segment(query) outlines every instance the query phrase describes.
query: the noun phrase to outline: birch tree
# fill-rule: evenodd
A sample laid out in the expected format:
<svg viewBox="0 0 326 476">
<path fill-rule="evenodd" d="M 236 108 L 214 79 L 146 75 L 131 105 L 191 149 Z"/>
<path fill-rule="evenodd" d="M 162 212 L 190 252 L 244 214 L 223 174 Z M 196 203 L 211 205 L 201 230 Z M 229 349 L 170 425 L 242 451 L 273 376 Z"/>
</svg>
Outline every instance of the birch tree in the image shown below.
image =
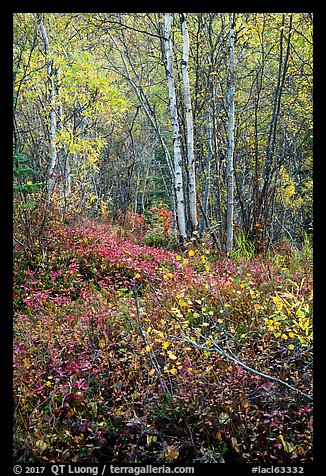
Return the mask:
<svg viewBox="0 0 326 476">
<path fill-rule="evenodd" d="M 183 53 L 181 66 L 182 72 L 184 92 L 186 124 L 187 144 L 187 165 L 189 181 L 189 213 L 190 217 L 191 231 L 196 230 L 198 226 L 197 209 L 196 177 L 195 166 L 194 141 L 194 131 L 192 107 L 190 91 L 190 84 L 188 72 L 189 50 L 189 38 L 186 17 L 186 13 L 181 13 L 181 24 L 183 40 Z"/>
<path fill-rule="evenodd" d="M 173 136 L 174 158 L 174 181 L 176 198 L 177 222 L 180 235 L 182 239 L 186 239 L 187 236 L 186 231 L 185 206 L 184 199 L 184 191 L 182 169 L 182 160 L 181 147 L 180 132 L 175 89 L 173 66 L 173 54 L 171 36 L 171 20 L 170 13 L 165 13 L 165 49 L 167 65 L 166 67 L 166 71 L 168 82 L 170 111 L 171 117 Z"/>
<path fill-rule="evenodd" d="M 55 171 L 57 164 L 57 149 L 55 139 L 57 127 L 55 104 L 55 84 L 54 80 L 55 76 L 55 70 L 52 57 L 51 56 L 50 44 L 46 28 L 45 27 L 41 13 L 34 13 L 35 17 L 38 21 L 44 45 L 45 61 L 49 93 L 48 105 L 49 109 L 49 139 L 50 159 L 50 163 L 48 167 L 48 199 L 51 199 L 53 193 L 55 182 Z"/>
<path fill-rule="evenodd" d="M 234 201 L 234 169 L 233 165 L 234 147 L 234 101 L 235 79 L 234 41 L 234 13 L 231 13 L 230 18 L 230 75 L 229 98 L 229 118 L 228 141 L 227 168 L 227 221 L 226 225 L 227 229 L 226 244 L 226 251 L 228 254 L 232 251 L 233 243 L 233 233 Z"/>
</svg>

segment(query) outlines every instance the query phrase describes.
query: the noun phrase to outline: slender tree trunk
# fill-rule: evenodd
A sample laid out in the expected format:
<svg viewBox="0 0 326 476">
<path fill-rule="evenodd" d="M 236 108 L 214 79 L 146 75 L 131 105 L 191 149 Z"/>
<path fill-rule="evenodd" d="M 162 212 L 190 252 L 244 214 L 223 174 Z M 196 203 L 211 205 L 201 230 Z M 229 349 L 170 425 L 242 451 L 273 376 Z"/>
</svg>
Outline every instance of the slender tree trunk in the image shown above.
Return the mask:
<svg viewBox="0 0 326 476">
<path fill-rule="evenodd" d="M 264 174 L 264 183 L 260 195 L 259 203 L 257 209 L 257 224 L 265 223 L 265 228 L 260 231 L 265 235 L 262 238 L 264 242 L 266 235 L 266 225 L 269 217 L 271 216 L 270 211 L 272 209 L 271 198 L 272 197 L 271 188 L 275 172 L 275 167 L 273 171 L 274 157 L 278 122 L 281 105 L 281 100 L 287 71 L 290 52 L 292 29 L 292 24 L 293 18 L 290 14 L 289 27 L 289 33 L 286 42 L 286 50 L 284 55 L 284 50 L 286 14 L 283 14 L 281 31 L 280 36 L 280 43 L 279 64 L 277 82 L 275 91 L 272 116 L 266 147 L 266 158 Z"/>
<path fill-rule="evenodd" d="M 122 51 L 113 35 L 109 32 L 109 36 L 119 52 L 127 78 L 133 88 L 142 107 L 150 123 L 156 132 L 164 152 L 170 176 L 170 187 L 173 193 L 173 186 L 175 182 L 175 175 L 170 154 L 158 124 L 155 113 L 150 105 L 149 101 L 144 91 L 131 60 L 127 53 L 127 49 L 125 46 L 125 53 Z M 171 208 L 173 215 L 173 222 L 176 220 L 176 213 L 175 194 L 171 193 L 170 197 L 171 203 Z M 131 75 L 126 58 L 127 58 L 138 82 L 138 84 L 136 84 Z"/>
<path fill-rule="evenodd" d="M 207 144 L 207 152 L 205 168 L 205 185 L 203 205 L 203 215 L 201 220 L 200 229 L 200 237 L 202 237 L 204 233 L 205 225 L 206 221 L 205 220 L 205 216 L 207 216 L 208 202 L 210 187 L 210 172 L 212 152 L 212 135 L 211 126 L 210 107 L 210 103 L 207 106 L 206 116 Z"/>
<path fill-rule="evenodd" d="M 211 79 L 210 79 L 212 91 L 212 141 L 213 151 L 212 156 L 215 160 L 212 162 L 211 167 L 213 164 L 213 177 L 211 183 L 212 188 L 213 196 L 215 200 L 215 213 L 217 218 L 218 224 L 218 231 L 219 245 L 220 249 L 224 249 L 223 241 L 222 222 L 221 190 L 221 167 L 220 160 L 219 156 L 218 133 L 220 127 L 218 123 L 218 113 L 219 109 L 217 105 L 216 92 L 215 86 Z"/>
<path fill-rule="evenodd" d="M 61 210 L 61 215 L 63 220 L 65 220 L 67 208 L 68 203 L 67 202 L 68 198 L 71 193 L 71 171 L 68 153 L 65 147 L 61 146 L 58 151 L 59 158 L 58 159 L 58 164 L 61 169 L 61 184 L 60 188 L 62 197 L 60 201 L 64 203 Z M 56 85 L 58 106 L 57 111 L 57 130 L 62 132 L 63 128 L 63 109 L 61 97 L 61 69 L 59 66 L 56 70 Z"/>
<path fill-rule="evenodd" d="M 165 13 L 165 48 L 167 63 L 167 73 L 169 93 L 169 98 L 173 135 L 174 157 L 174 177 L 177 211 L 177 222 L 180 235 L 183 240 L 187 238 L 186 231 L 185 209 L 184 196 L 184 191 L 182 171 L 182 163 L 181 146 L 179 126 L 174 79 L 172 59 L 173 52 L 172 52 L 171 29 L 171 22 L 170 13 Z"/>
<path fill-rule="evenodd" d="M 229 100 L 229 122 L 228 145 L 227 168 L 227 228 L 226 247 L 226 251 L 228 254 L 232 251 L 233 245 L 233 227 L 234 225 L 233 221 L 234 213 L 234 169 L 233 165 L 234 147 L 234 100 L 235 78 L 234 46 L 234 13 L 231 13 L 230 18 L 230 77 Z"/>
<path fill-rule="evenodd" d="M 181 63 L 184 89 L 185 108 L 186 120 L 187 148 L 187 165 L 189 181 L 189 210 L 191 229 L 192 232 L 198 228 L 197 207 L 196 177 L 195 166 L 194 141 L 194 130 L 192 106 L 190 91 L 190 84 L 188 72 L 189 50 L 189 38 L 186 20 L 186 13 L 181 13 L 181 21 L 183 40 L 183 50 L 182 65 Z"/>
<path fill-rule="evenodd" d="M 57 149 L 55 139 L 57 127 L 55 105 L 55 86 L 54 81 L 55 73 L 53 64 L 53 60 L 50 55 L 50 45 L 46 29 L 42 17 L 41 13 L 34 13 L 35 16 L 39 23 L 42 37 L 44 43 L 48 84 L 49 92 L 49 103 L 48 105 L 50 110 L 49 117 L 49 137 L 50 159 L 50 163 L 48 169 L 48 199 L 51 199 L 53 194 L 55 183 L 55 171 L 57 164 Z"/>
</svg>

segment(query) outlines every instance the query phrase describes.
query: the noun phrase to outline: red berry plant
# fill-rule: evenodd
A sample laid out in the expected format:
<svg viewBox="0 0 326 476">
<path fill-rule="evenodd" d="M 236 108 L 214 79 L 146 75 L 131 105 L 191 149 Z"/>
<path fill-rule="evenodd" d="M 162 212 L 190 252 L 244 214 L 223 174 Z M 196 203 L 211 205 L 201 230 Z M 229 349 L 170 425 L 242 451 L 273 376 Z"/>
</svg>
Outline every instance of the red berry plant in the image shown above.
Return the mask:
<svg viewBox="0 0 326 476">
<path fill-rule="evenodd" d="M 312 278 L 309 266 L 298 263 L 295 272 L 275 255 L 262 258 L 228 258 L 196 241 L 190 241 L 182 252 L 167 246 L 172 235 L 171 215 L 166 209 L 151 210 L 164 241 L 144 235 L 144 241 L 118 238 L 112 225 L 86 222 L 73 228 L 57 224 L 49 228 L 42 252 L 35 252 L 33 260 L 27 260 L 24 251 L 17 246 L 14 251 L 14 458 L 16 462 L 39 463 L 93 462 L 134 463 L 200 463 L 211 462 L 293 464 L 312 462 Z M 142 229 L 145 223 L 134 216 L 134 227 Z"/>
</svg>

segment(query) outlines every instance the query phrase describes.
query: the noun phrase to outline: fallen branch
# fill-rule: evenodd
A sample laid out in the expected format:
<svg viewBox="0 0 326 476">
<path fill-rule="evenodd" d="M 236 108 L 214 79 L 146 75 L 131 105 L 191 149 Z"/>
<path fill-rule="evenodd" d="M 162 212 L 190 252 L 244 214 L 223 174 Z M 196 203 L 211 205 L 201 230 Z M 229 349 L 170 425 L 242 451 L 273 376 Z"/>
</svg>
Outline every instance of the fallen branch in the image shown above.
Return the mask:
<svg viewBox="0 0 326 476">
<path fill-rule="evenodd" d="M 236 358 L 228 354 L 219 347 L 215 342 L 210 340 L 205 337 L 200 333 L 194 329 L 200 336 L 205 338 L 208 343 L 209 341 L 212 345 L 212 347 L 208 347 L 204 345 L 199 344 L 185 336 L 180 340 L 187 342 L 191 344 L 200 349 L 212 352 L 215 351 L 225 358 L 231 361 L 240 366 L 246 370 L 252 373 L 282 385 L 299 394 L 304 397 L 309 401 L 313 401 L 313 398 L 304 392 L 297 388 L 292 386 L 278 378 L 258 371 L 250 367 Z"/>
<path fill-rule="evenodd" d="M 246 370 L 252 373 L 282 385 L 299 394 L 304 397 L 309 401 L 313 401 L 313 398 L 304 392 L 297 388 L 292 386 L 289 384 L 276 377 L 265 374 L 254 369 L 239 360 L 234 356 L 228 354 L 216 344 L 216 342 L 212 341 L 193 328 L 192 328 L 198 335 L 206 340 L 206 341 L 211 343 L 213 348 L 201 345 L 194 341 L 190 339 L 184 334 L 182 338 L 174 337 L 177 339 L 186 342 L 190 343 L 198 348 L 212 352 L 215 351 L 225 358 L 231 361 L 240 366 Z M 160 299 L 157 294 L 148 277 L 144 274 L 158 301 L 161 305 L 163 310 L 169 314 L 172 317 L 177 320 L 162 304 Z M 181 329 L 184 329 L 181 322 L 179 322 Z M 138 301 L 136 304 L 136 309 L 138 306 Z M 137 293 L 136 298 L 137 300 Z"/>
</svg>

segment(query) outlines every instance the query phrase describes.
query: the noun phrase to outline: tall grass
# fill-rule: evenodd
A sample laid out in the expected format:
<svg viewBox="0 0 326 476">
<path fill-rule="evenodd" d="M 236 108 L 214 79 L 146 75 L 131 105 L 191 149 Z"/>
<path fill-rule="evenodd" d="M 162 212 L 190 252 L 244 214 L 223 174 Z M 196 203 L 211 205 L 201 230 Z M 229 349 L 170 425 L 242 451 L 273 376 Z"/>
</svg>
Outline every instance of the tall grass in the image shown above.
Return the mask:
<svg viewBox="0 0 326 476">
<path fill-rule="evenodd" d="M 232 257 L 236 260 L 238 260 L 242 258 L 246 258 L 249 259 L 253 257 L 255 252 L 255 248 L 254 244 L 247 236 L 244 232 L 241 232 L 237 238 L 236 239 L 236 246 L 232 253 Z"/>
<path fill-rule="evenodd" d="M 301 268 L 307 266 L 312 266 L 313 258 L 313 253 L 312 236 L 305 232 L 303 234 L 303 239 L 302 244 L 298 248 L 294 249 L 292 259 L 292 266 L 296 268 Z"/>
</svg>

